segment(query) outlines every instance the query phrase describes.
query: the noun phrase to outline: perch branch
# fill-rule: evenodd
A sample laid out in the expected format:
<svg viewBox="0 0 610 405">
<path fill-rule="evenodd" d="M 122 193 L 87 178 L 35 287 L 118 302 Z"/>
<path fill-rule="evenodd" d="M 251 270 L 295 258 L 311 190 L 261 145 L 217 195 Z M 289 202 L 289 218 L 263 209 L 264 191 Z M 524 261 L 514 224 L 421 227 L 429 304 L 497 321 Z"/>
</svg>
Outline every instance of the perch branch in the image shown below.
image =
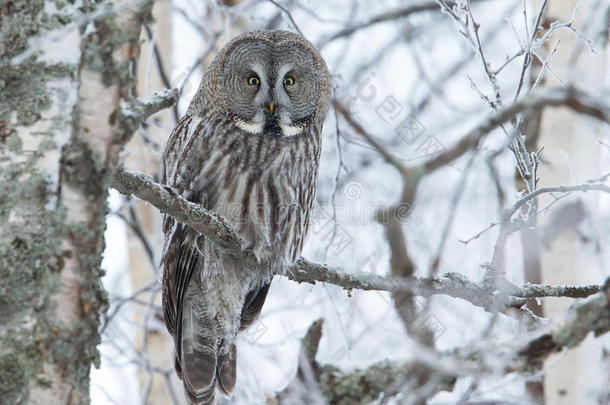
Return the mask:
<svg viewBox="0 0 610 405">
<path fill-rule="evenodd" d="M 221 217 L 205 209 L 200 205 L 187 200 L 171 187 L 154 182 L 150 176 L 141 173 L 118 170 L 115 174 L 112 181 L 112 187 L 123 194 L 135 196 L 154 205 L 161 212 L 171 216 L 179 222 L 189 226 L 217 243 L 222 250 L 245 260 L 256 260 L 252 252 L 242 249 L 242 242 L 233 230 L 229 223 Z"/>
<path fill-rule="evenodd" d="M 294 281 L 311 283 L 322 282 L 333 284 L 348 290 L 354 289 L 396 292 L 404 291 L 423 296 L 442 294 L 466 300 L 485 309 L 493 302 L 496 292 L 493 288 L 479 283 L 475 283 L 456 273 L 449 273 L 430 279 L 413 277 L 407 278 L 394 278 L 362 273 L 348 273 L 336 267 L 311 262 L 304 259 L 300 259 L 286 270 L 286 276 Z M 144 174 L 118 170 L 113 179 L 112 186 L 124 195 L 133 195 L 155 206 L 162 212 L 191 227 L 217 243 L 222 250 L 247 262 L 252 262 L 256 260 L 252 252 L 242 248 L 242 242 L 226 220 L 198 204 L 190 202 L 180 195 L 171 187 L 154 182 L 150 176 Z M 522 286 L 506 285 L 506 292 L 509 296 L 520 298 L 545 297 L 586 297 L 599 291 L 599 286 L 594 285 L 575 287 L 526 284 Z"/>
</svg>

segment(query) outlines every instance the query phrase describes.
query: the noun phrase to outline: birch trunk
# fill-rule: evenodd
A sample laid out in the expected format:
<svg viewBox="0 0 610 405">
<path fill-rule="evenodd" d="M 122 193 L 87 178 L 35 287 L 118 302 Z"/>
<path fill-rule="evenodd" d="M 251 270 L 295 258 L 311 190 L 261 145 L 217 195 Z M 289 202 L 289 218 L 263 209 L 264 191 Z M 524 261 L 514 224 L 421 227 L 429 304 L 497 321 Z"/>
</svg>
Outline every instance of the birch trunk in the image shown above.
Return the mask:
<svg viewBox="0 0 610 405">
<path fill-rule="evenodd" d="M 586 193 L 558 202 L 548 214 L 541 216 L 543 247 L 541 258 L 543 283 L 577 285 L 599 282 L 605 278 L 608 270 L 603 268 L 600 259 L 608 246 L 599 246 L 599 253 L 593 253 L 594 248 L 585 235 L 593 230 L 593 238 L 607 234 L 608 229 L 598 222 L 603 210 L 602 199 L 606 198 L 603 193 L 597 194 Z M 596 177 L 607 172 L 600 164 L 602 153 L 606 153 L 598 143 L 604 127 L 601 123 L 564 108 L 545 110 L 542 119 L 539 144 L 545 147 L 543 154 L 544 163 L 539 170 L 540 181 L 538 187 L 565 184 L 576 184 Z M 607 22 L 604 18 L 606 11 L 592 9 L 595 5 L 591 3 L 577 10 L 575 28 L 586 37 L 592 40 L 596 53 L 591 53 L 586 44 L 567 29 L 555 32 L 547 45 L 549 54 L 556 41 L 560 40 L 557 51 L 550 61 L 554 74 L 565 82 L 571 82 L 589 91 L 596 92 L 604 81 L 606 37 L 599 34 Z M 581 346 L 566 354 L 551 358 L 547 363 L 548 371 L 545 375 L 545 403 L 555 405 L 582 404 L 598 404 L 597 394 L 605 388 L 600 376 L 604 375 L 602 360 L 603 339 L 589 337 Z M 570 21 L 579 2 L 575 0 L 549 1 L 546 14 L 553 20 L 564 22 Z M 544 315 L 550 317 L 560 317 L 572 302 L 568 298 L 544 301 Z M 562 86 L 553 75 L 547 74 L 548 86 Z M 546 196 L 539 201 L 541 209 L 553 200 Z"/>
<path fill-rule="evenodd" d="M 0 323 L 0 394 L 2 404 L 89 404 L 89 373 L 91 365 L 98 363 L 99 315 L 106 307 L 106 298 L 99 281 L 108 184 L 120 149 L 128 134 L 121 132 L 116 118 L 120 100 L 130 85 L 129 62 L 136 55 L 140 22 L 148 13 L 148 3 L 29 0 L 0 1 L 1 36 L 0 43 Z"/>
<path fill-rule="evenodd" d="M 160 319 L 155 316 L 147 316 L 146 311 L 136 311 L 136 325 L 144 325 L 137 330 L 135 346 L 139 352 L 143 354 L 144 362 L 152 366 L 139 368 L 139 378 L 143 394 L 143 403 L 150 405 L 164 405 L 172 403 L 172 389 L 178 396 L 182 394 L 182 385 L 173 372 L 173 343 Z M 152 11 L 155 23 L 151 28 L 152 39 L 143 31 L 140 38 L 142 45 L 141 53 L 137 66 L 137 95 L 146 97 L 157 91 L 177 85 L 165 81 L 171 81 L 172 39 L 172 5 L 170 0 L 156 1 Z M 134 291 L 161 278 L 159 263 L 163 244 L 162 225 L 162 216 L 156 208 L 148 204 L 139 203 L 130 208 L 131 218 L 142 232 L 139 236 L 132 227 L 128 233 L 129 269 Z M 175 124 L 173 118 L 172 109 L 168 109 L 157 114 L 150 121 L 155 123 L 146 126 L 146 138 L 137 133 L 125 147 L 126 153 L 125 166 L 131 170 L 154 174 L 160 174 L 161 155 L 167 140 Z M 150 293 L 143 294 L 138 298 L 161 307 L 161 283 L 157 287 Z M 150 368 L 163 369 L 170 371 L 167 376 L 151 371 Z M 163 72 L 159 65 L 157 56 L 162 60 Z M 158 55 L 153 51 L 153 44 L 157 47 Z M 175 387 L 169 387 L 173 380 Z M 146 239 L 146 247 L 141 237 Z"/>
</svg>

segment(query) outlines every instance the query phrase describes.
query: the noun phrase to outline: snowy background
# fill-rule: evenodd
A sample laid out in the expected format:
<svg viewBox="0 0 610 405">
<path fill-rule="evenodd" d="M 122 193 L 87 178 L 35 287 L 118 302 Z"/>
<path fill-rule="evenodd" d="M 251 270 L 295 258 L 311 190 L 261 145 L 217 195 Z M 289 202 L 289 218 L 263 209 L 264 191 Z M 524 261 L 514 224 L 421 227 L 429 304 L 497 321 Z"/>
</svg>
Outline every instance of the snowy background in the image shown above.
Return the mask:
<svg viewBox="0 0 610 405">
<path fill-rule="evenodd" d="M 417 163 L 452 145 L 492 111 L 484 97 L 494 98 L 493 89 L 472 44 L 448 14 L 437 11 L 423 12 L 363 28 L 350 35 L 327 42 L 333 34 L 387 12 L 406 7 L 408 1 L 340 2 L 311 0 L 306 2 L 282 1 L 305 36 L 321 50 L 333 77 L 335 98 L 350 105 L 350 114 L 407 166 Z M 423 356 L 421 349 L 407 334 L 388 292 L 346 291 L 331 285 L 300 285 L 279 276 L 274 281 L 260 320 L 238 339 L 238 384 L 231 404 L 260 404 L 282 389 L 295 377 L 301 338 L 315 319 L 324 318 L 323 335 L 316 360 L 349 370 L 385 359 L 400 361 Z M 496 225 L 473 240 L 474 236 L 499 220 L 503 209 L 521 197 L 515 183 L 515 160 L 502 131 L 496 130 L 488 135 L 474 156 L 468 154 L 423 179 L 410 215 L 403 220 L 408 249 L 419 277 L 429 274 L 448 220 L 452 220 L 437 273 L 458 272 L 474 281 L 480 281 L 492 256 L 498 230 Z M 346 270 L 386 275 L 389 271 L 389 247 L 382 227 L 373 220 L 376 210 L 400 199 L 400 174 L 330 109 L 325 126 L 316 215 L 302 256 L 313 261 L 334 264 Z M 183 403 L 181 385 L 173 374 L 170 362 L 155 370 L 146 360 L 146 341 L 138 331 L 146 320 L 148 327 L 168 336 L 157 315 L 161 277 L 155 274 L 149 287 L 135 292 L 158 292 L 151 297 L 134 295 L 128 251 L 127 226 L 118 215 L 127 203 L 115 191 L 111 195 L 103 266 L 107 273 L 103 280 L 111 298 L 110 321 L 104 322 L 101 369 L 92 369 L 92 396 L 94 404 L 139 404 L 151 400 L 147 380 L 137 377 L 143 368 L 158 374 L 172 386 L 177 403 Z M 171 85 L 182 89 L 178 111 L 183 114 L 202 77 L 201 57 L 216 43 L 222 44 L 240 32 L 268 26 L 295 31 L 290 19 L 271 1 L 249 1 L 230 7 L 214 1 L 175 0 L 171 6 L 171 28 L 171 53 L 165 61 Z M 432 298 L 427 325 L 435 330 L 435 348 L 440 351 L 458 347 L 502 348 L 531 336 L 526 323 L 501 313 L 488 336 L 482 337 L 494 316 L 463 300 L 440 295 Z M 489 66 L 495 71 L 527 45 L 539 3 L 512 1 L 473 1 L 472 8 Z M 608 199 L 589 193 L 572 195 L 561 201 L 582 200 L 586 215 L 574 231 L 584 240 L 582 254 L 591 259 L 575 271 L 581 273 L 583 282 L 601 283 L 609 275 L 608 248 L 599 248 L 607 233 Z M 528 403 L 523 375 L 482 376 L 468 400 L 516 404 Z M 606 2 L 584 1 L 575 15 L 575 32 L 564 30 L 600 68 L 605 62 L 605 49 L 596 48 L 596 36 L 603 20 L 596 13 Z M 590 375 L 582 383 L 583 405 L 603 403 L 598 398 L 608 381 L 597 348 L 587 369 Z M 584 76 L 580 70 L 553 69 L 552 57 L 543 76 L 551 87 L 576 82 L 583 89 L 600 92 L 599 77 Z M 521 55 L 504 66 L 497 77 L 504 103 L 512 103 L 523 62 Z M 518 234 L 511 235 L 506 246 L 508 279 L 515 284 L 523 283 L 522 246 Z M 568 149 L 563 164 L 572 177 L 567 183 L 577 184 L 589 179 L 589 161 L 582 161 Z M 429 404 L 454 404 L 471 388 L 472 378 L 459 379 L 454 392 L 441 392 Z M 582 118 L 584 131 L 579 141 L 601 150 L 599 124 Z M 485 158 L 494 150 L 501 150 L 493 163 L 506 199 L 502 206 Z M 600 176 L 609 171 L 609 149 L 604 150 L 593 164 Z M 148 121 L 168 137 L 174 121 Z M 542 59 L 552 54 L 555 36 L 537 50 Z M 153 71 L 155 63 L 151 56 L 140 63 Z M 155 250 L 160 250 L 158 235 L 149 236 Z M 594 343 L 610 348 L 608 336 Z M 545 222 L 554 210 L 542 213 L 539 221 Z M 144 87 L 149 94 L 159 89 L 150 84 Z M 400 125 L 409 125 L 409 132 L 400 132 Z M 552 199 L 541 198 L 541 208 Z M 145 39 L 143 49 L 155 42 Z"/>
</svg>

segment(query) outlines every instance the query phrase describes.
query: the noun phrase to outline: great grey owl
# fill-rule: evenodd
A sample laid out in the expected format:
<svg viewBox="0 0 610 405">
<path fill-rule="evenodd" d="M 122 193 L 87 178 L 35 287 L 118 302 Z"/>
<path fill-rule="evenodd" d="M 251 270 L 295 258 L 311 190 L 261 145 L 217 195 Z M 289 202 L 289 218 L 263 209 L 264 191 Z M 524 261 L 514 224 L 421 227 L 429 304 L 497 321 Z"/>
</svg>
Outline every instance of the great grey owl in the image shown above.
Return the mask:
<svg viewBox="0 0 610 405">
<path fill-rule="evenodd" d="M 187 398 L 192 404 L 213 404 L 216 389 L 228 397 L 236 385 L 236 334 L 251 325 L 261 312 L 273 275 L 280 272 L 285 265 L 294 262 L 301 251 L 316 191 L 322 127 L 330 103 L 331 83 L 326 63 L 312 44 L 299 35 L 284 31 L 256 31 L 236 37 L 221 50 L 206 72 L 185 116 L 180 121 L 169 138 L 163 160 L 163 181 L 190 201 L 199 203 L 227 219 L 248 248 L 252 249 L 261 265 L 248 265 L 218 249 L 213 242 L 168 216 L 164 217 L 165 244 L 163 254 L 163 303 L 165 323 L 175 342 L 175 370 L 182 380 Z"/>
</svg>

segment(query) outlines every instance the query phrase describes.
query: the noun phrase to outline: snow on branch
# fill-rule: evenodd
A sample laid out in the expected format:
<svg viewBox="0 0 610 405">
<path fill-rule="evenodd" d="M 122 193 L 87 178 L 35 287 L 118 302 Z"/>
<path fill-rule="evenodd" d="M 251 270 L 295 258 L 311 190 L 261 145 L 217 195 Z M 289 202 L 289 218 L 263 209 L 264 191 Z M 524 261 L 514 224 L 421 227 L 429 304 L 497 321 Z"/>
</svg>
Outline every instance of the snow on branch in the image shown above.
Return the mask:
<svg viewBox="0 0 610 405">
<path fill-rule="evenodd" d="M 334 106 L 338 112 L 358 134 L 362 136 L 388 163 L 392 165 L 404 175 L 409 175 L 411 182 L 427 173 L 436 170 L 461 157 L 467 152 L 478 145 L 485 135 L 513 118 L 526 111 L 536 111 L 548 106 L 564 106 L 582 114 L 591 116 L 610 124 L 610 106 L 603 100 L 574 87 L 556 88 L 547 87 L 539 89 L 508 106 L 500 108 L 491 115 L 483 120 L 466 134 L 458 142 L 435 157 L 417 166 L 407 168 L 403 166 L 399 159 L 383 148 L 349 113 L 349 109 L 338 101 L 334 101 Z"/>
<path fill-rule="evenodd" d="M 166 108 L 173 106 L 177 101 L 178 97 L 178 93 L 177 89 L 165 89 L 155 93 L 148 97 L 144 98 L 139 98 L 134 101 L 121 106 L 119 114 L 119 119 L 122 131 L 122 143 L 127 141 L 138 128 L 142 122 L 152 115 Z"/>
<path fill-rule="evenodd" d="M 456 379 L 462 377 L 501 372 L 537 373 L 543 366 L 545 361 L 551 354 L 576 347 L 592 332 L 597 336 L 610 331 L 610 279 L 608 279 L 602 291 L 584 300 L 575 302 L 568 310 L 564 319 L 527 342 L 508 345 L 501 356 L 507 360 L 504 367 L 498 368 L 497 357 L 484 355 L 483 348 L 458 348 L 443 352 L 436 352 L 422 346 L 413 359 L 405 362 L 385 361 L 373 364 L 363 369 L 358 369 L 347 372 L 328 364 L 320 364 L 315 360 L 322 331 L 323 320 L 318 320 L 313 323 L 302 340 L 298 371 L 296 377 L 278 397 L 298 393 L 302 396 L 312 395 L 312 387 L 319 387 L 319 391 L 331 404 L 350 399 L 350 403 L 363 404 L 373 401 L 382 393 L 386 393 L 408 386 L 418 389 L 401 389 L 402 393 L 428 399 L 439 391 L 449 391 L 453 389 Z M 416 383 L 423 370 L 427 370 L 428 382 L 422 385 Z"/>
<path fill-rule="evenodd" d="M 424 172 L 433 171 L 453 161 L 478 144 L 484 135 L 525 111 L 536 111 L 548 106 L 565 106 L 577 112 L 594 117 L 610 124 L 610 106 L 603 100 L 590 95 L 581 90 L 574 87 L 556 88 L 547 87 L 536 90 L 527 96 L 506 107 L 496 110 L 493 114 L 467 133 L 458 143 L 424 164 Z"/>
<path fill-rule="evenodd" d="M 493 308 L 494 301 L 498 295 L 496 289 L 483 283 L 474 283 L 458 273 L 449 273 L 430 279 L 413 277 L 405 278 L 384 277 L 365 273 L 350 273 L 332 266 L 311 262 L 305 259 L 300 259 L 286 270 L 286 276 L 294 281 L 311 283 L 324 282 L 350 290 L 354 289 L 396 292 L 409 292 L 416 295 L 427 296 L 442 294 L 463 299 L 488 310 Z M 145 174 L 119 170 L 115 174 L 111 185 L 124 195 L 133 195 L 153 205 L 162 212 L 191 227 L 217 243 L 222 250 L 244 261 L 252 263 L 256 258 L 252 252 L 242 247 L 242 242 L 226 220 L 198 204 L 188 201 L 171 187 L 154 182 L 151 177 Z M 599 292 L 599 286 L 594 285 L 574 287 L 528 284 L 517 286 L 506 283 L 503 293 L 511 297 L 504 305 L 519 306 L 519 299 L 537 297 L 567 297 L 576 298 L 585 297 Z"/>
<path fill-rule="evenodd" d="M 365 21 L 351 25 L 328 37 L 322 39 L 318 45 L 321 48 L 334 41 L 340 38 L 348 37 L 360 30 L 365 29 L 378 24 L 390 21 L 399 20 L 421 12 L 437 11 L 441 11 L 437 1 L 428 1 L 419 4 L 409 5 L 403 8 L 401 8 L 382 13 Z M 449 6 L 454 6 L 457 2 L 449 2 Z M 472 0 L 477 2 L 483 0 Z"/>
<path fill-rule="evenodd" d="M 518 351 L 518 355 L 515 362 L 510 366 L 508 371 L 533 371 L 538 369 L 542 366 L 545 359 L 551 354 L 576 347 L 592 332 L 597 337 L 610 331 L 610 278 L 608 278 L 602 288 L 601 292 L 582 301 L 578 301 L 571 305 L 564 320 L 557 326 L 531 340 Z"/>
<path fill-rule="evenodd" d="M 222 250 L 245 260 L 256 260 L 251 252 L 242 249 L 242 242 L 226 220 L 215 214 L 205 209 L 200 205 L 187 200 L 171 187 L 154 182 L 150 176 L 141 173 L 118 170 L 115 174 L 112 181 L 112 187 L 123 194 L 135 196 L 150 203 L 163 213 L 171 216 L 178 221 L 189 226 L 217 243 Z"/>
</svg>

